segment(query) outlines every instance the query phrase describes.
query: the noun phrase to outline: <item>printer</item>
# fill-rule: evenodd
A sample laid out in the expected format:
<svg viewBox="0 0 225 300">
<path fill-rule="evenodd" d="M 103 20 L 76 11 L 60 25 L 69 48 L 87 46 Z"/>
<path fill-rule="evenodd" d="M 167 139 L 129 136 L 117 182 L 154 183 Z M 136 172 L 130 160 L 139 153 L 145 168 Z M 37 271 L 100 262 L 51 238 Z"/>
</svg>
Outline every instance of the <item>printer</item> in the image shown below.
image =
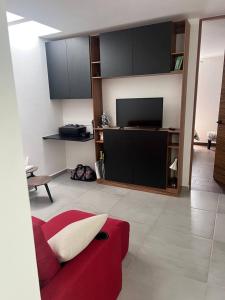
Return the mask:
<svg viewBox="0 0 225 300">
<path fill-rule="evenodd" d="M 72 137 L 77 138 L 82 137 L 86 137 L 91 134 L 87 132 L 86 126 L 82 125 L 74 124 L 70 124 L 60 127 L 59 128 L 59 135 L 63 137 Z"/>
</svg>

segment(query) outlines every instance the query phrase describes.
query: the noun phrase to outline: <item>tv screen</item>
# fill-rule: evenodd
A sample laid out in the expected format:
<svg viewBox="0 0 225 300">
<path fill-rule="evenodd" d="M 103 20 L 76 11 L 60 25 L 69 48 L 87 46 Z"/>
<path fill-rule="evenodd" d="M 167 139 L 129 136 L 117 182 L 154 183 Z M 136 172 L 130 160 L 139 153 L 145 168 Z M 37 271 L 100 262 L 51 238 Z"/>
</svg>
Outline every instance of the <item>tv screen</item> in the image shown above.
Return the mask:
<svg viewBox="0 0 225 300">
<path fill-rule="evenodd" d="M 163 111 L 163 98 L 132 98 L 128 99 L 116 99 L 116 110 L 117 126 L 122 127 L 147 127 L 160 128 L 162 127 Z"/>
</svg>

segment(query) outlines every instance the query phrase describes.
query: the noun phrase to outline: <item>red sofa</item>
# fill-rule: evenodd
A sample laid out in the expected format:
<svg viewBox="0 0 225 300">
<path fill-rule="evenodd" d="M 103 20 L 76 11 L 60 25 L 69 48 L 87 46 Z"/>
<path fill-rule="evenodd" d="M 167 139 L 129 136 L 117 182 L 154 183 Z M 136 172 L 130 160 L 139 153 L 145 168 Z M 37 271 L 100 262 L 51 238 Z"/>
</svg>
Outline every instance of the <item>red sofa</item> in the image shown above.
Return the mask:
<svg viewBox="0 0 225 300">
<path fill-rule="evenodd" d="M 102 229 L 109 234 L 108 240 L 93 240 L 85 250 L 73 259 L 68 262 L 56 267 L 56 273 L 51 280 L 41 284 L 41 296 L 42 300 L 116 300 L 119 294 L 122 286 L 122 270 L 121 266 L 122 260 L 125 256 L 128 250 L 129 240 L 129 223 L 122 221 L 109 218 Z M 73 222 L 92 216 L 92 214 L 74 210 L 63 213 L 53 218 L 48 223 L 33 217 L 33 226 L 39 226 L 44 235 L 45 242 L 64 227 Z M 34 230 L 34 237 L 36 249 L 36 254 L 38 244 L 37 235 Z M 58 264 L 58 262 L 53 262 L 53 264 Z M 40 280 L 40 272 L 39 277 Z"/>
</svg>

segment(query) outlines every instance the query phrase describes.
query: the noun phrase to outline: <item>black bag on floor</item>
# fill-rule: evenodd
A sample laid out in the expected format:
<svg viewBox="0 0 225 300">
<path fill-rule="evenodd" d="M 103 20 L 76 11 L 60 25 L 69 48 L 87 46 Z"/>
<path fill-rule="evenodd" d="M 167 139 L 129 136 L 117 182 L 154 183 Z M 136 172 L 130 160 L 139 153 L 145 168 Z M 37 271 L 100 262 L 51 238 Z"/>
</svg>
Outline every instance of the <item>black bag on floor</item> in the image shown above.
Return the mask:
<svg viewBox="0 0 225 300">
<path fill-rule="evenodd" d="M 83 164 L 79 164 L 71 173 L 71 178 L 72 180 L 89 181 L 89 182 L 97 180 L 96 179 L 96 174 L 94 170 L 91 167 L 82 165 Z"/>
</svg>

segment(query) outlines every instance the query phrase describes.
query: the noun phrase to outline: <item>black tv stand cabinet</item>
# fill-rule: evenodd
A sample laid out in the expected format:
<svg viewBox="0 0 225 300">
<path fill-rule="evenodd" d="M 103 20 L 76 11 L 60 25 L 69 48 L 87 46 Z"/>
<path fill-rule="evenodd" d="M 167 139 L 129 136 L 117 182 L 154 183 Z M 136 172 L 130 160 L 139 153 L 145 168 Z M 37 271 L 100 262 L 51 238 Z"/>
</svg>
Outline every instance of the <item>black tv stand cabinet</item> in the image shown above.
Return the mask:
<svg viewBox="0 0 225 300">
<path fill-rule="evenodd" d="M 124 183 L 162 189 L 166 189 L 167 185 L 167 158 L 168 136 L 168 131 L 164 130 L 160 130 L 135 128 L 126 128 L 121 130 L 115 129 L 104 129 L 104 143 L 105 165 L 105 179 L 107 180 Z"/>
</svg>

